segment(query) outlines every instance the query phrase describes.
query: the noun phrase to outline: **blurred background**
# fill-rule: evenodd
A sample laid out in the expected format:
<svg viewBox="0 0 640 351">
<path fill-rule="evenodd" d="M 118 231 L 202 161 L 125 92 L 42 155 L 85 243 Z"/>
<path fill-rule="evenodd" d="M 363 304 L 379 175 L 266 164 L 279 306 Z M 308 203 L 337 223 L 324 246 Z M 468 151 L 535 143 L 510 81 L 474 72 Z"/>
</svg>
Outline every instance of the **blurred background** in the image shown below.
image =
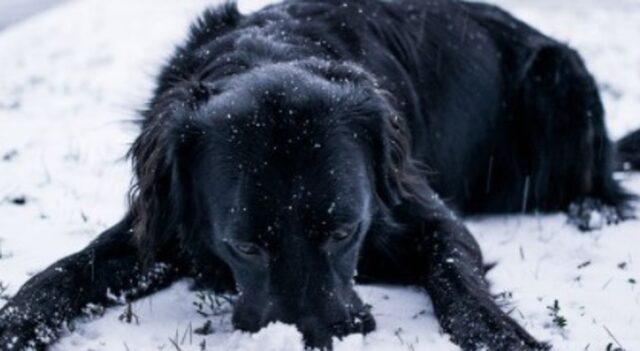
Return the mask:
<svg viewBox="0 0 640 351">
<path fill-rule="evenodd" d="M 0 0 L 0 30 L 1 30 L 10 25 L 26 18 L 41 11 L 44 11 L 66 0 Z"/>
</svg>

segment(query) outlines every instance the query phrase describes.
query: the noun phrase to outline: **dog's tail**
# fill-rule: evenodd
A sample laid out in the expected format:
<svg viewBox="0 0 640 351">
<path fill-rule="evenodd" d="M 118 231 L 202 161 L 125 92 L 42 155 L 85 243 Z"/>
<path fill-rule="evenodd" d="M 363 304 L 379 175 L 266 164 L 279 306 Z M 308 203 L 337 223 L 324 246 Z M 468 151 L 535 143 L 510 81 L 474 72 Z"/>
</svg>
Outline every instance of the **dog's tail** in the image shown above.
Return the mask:
<svg viewBox="0 0 640 351">
<path fill-rule="evenodd" d="M 618 165 L 618 170 L 640 170 L 640 130 L 638 130 L 626 136 L 617 143 L 616 147 L 617 151 Z"/>
</svg>

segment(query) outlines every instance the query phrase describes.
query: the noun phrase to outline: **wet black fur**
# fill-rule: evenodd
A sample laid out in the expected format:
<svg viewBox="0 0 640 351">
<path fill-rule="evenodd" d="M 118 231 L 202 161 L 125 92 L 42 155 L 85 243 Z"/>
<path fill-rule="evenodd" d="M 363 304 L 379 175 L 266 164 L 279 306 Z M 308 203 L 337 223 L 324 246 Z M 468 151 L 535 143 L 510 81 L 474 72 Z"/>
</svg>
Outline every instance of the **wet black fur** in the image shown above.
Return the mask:
<svg viewBox="0 0 640 351">
<path fill-rule="evenodd" d="M 595 82 L 576 51 L 540 33 L 497 8 L 488 5 L 444 0 L 379 2 L 373 0 L 311 1 L 299 0 L 271 6 L 249 16 L 240 15 L 232 3 L 208 10 L 194 25 L 188 38 L 160 73 L 154 96 L 142 115 L 141 132 L 130 150 L 136 181 L 131 193 L 131 209 L 123 221 L 104 233 L 85 250 L 64 259 L 32 278 L 0 312 L 0 341 L 18 348 L 31 344 L 41 349 L 57 338 L 59 330 L 89 303 L 112 305 L 105 289 L 131 299 L 144 296 L 186 275 L 215 290 L 240 290 L 233 321 L 237 328 L 253 331 L 276 319 L 297 325 L 310 346 L 330 346 L 332 336 L 373 330 L 373 318 L 353 290 L 351 279 L 357 267 L 359 282 L 410 284 L 426 289 L 442 327 L 464 350 L 540 350 L 548 346 L 535 340 L 496 306 L 485 282 L 480 248 L 456 215 L 564 211 L 573 203 L 592 199 L 624 218 L 631 198 L 612 178 L 613 168 L 624 162 L 638 169 L 640 150 L 638 132 L 620 142 L 618 159 L 604 126 L 604 113 Z"/>
</svg>

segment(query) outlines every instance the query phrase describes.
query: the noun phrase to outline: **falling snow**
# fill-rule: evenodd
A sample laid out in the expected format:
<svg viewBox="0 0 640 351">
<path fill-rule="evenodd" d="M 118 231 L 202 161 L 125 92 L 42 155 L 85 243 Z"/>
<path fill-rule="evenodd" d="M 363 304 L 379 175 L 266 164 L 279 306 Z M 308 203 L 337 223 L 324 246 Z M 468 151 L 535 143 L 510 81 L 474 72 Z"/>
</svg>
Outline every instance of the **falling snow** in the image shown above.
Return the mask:
<svg viewBox="0 0 640 351">
<path fill-rule="evenodd" d="M 126 0 L 77 0 L 0 33 L 0 229 L 0 306 L 28 278 L 59 258 L 82 248 L 124 213 L 131 169 L 122 159 L 137 130 L 131 122 L 151 93 L 153 76 L 185 33 L 189 23 L 210 1 Z M 640 278 L 640 221 L 632 221 L 585 234 L 568 224 L 564 214 L 547 216 L 505 216 L 469 219 L 467 223 L 482 246 L 487 261 L 499 263 L 487 276 L 505 309 L 539 339 L 551 341 L 557 350 L 606 350 L 608 345 L 628 350 L 640 350 L 640 289 L 636 283 Z M 252 335 L 234 331 L 228 314 L 203 317 L 194 306 L 198 294 L 188 289 L 189 281 L 181 281 L 161 293 L 134 303 L 131 308 L 139 319 L 138 325 L 120 322 L 124 306 L 102 311 L 96 306 L 87 306 L 88 314 L 105 314 L 76 324 L 74 332 L 64 337 L 53 350 L 174 350 L 174 341 L 183 350 L 302 350 L 302 337 L 294 327 L 275 323 Z M 635 44 L 640 33 L 640 2 L 631 0 L 581 0 L 560 2 L 549 0 L 498 0 L 521 17 L 578 48 L 597 77 L 608 113 L 607 123 L 614 139 L 640 126 L 640 45 Z M 376 331 L 365 337 L 355 334 L 335 343 L 335 350 L 459 350 L 441 333 L 428 297 L 415 287 L 362 286 L 357 289 L 379 323 Z M 640 175 L 619 174 L 622 184 L 640 194 Z M 239 0 L 241 11 L 250 11 L 265 3 Z M 209 320 L 213 332 L 207 336 L 188 332 L 204 326 Z M 557 317 L 565 318 L 566 326 L 558 327 Z"/>
</svg>

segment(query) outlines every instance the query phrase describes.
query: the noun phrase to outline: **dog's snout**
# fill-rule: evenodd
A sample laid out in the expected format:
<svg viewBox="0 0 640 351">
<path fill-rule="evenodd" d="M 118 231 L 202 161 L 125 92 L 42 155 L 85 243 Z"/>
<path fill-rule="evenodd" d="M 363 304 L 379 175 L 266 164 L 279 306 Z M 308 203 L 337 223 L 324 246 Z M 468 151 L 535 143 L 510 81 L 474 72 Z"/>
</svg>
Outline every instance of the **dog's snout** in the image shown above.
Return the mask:
<svg viewBox="0 0 640 351">
<path fill-rule="evenodd" d="M 314 317 L 307 317 L 301 319 L 295 323 L 298 330 L 302 333 L 305 343 L 308 347 L 326 349 L 331 347 L 333 334 L 330 329 L 326 328 L 318 318 Z"/>
<path fill-rule="evenodd" d="M 292 303 L 300 298 L 291 299 L 290 295 L 276 297 L 270 296 L 271 302 L 260 312 L 243 308 L 244 304 L 237 306 L 233 318 L 235 327 L 242 330 L 254 332 L 263 327 L 273 322 L 280 322 L 296 326 L 303 336 L 306 346 L 314 348 L 331 349 L 333 336 L 340 338 L 351 334 L 358 333 L 366 334 L 374 330 L 376 325 L 373 317 L 369 310 L 368 305 L 364 305 L 355 293 L 352 291 L 337 298 L 321 299 L 317 296 L 306 298 L 302 304 Z"/>
<path fill-rule="evenodd" d="M 240 329 L 251 331 L 264 327 L 273 322 L 280 322 L 296 326 L 303 336 L 306 346 L 315 348 L 331 349 L 333 336 L 339 338 L 355 333 L 368 333 L 376 327 L 373 318 L 353 288 L 352 277 L 354 268 L 341 256 L 342 261 L 328 254 L 326 247 L 319 248 L 315 242 L 300 235 L 284 239 L 280 246 L 289 254 L 285 255 L 272 255 L 268 271 L 262 285 L 244 284 L 246 288 L 236 304 L 234 312 L 235 325 Z"/>
</svg>

